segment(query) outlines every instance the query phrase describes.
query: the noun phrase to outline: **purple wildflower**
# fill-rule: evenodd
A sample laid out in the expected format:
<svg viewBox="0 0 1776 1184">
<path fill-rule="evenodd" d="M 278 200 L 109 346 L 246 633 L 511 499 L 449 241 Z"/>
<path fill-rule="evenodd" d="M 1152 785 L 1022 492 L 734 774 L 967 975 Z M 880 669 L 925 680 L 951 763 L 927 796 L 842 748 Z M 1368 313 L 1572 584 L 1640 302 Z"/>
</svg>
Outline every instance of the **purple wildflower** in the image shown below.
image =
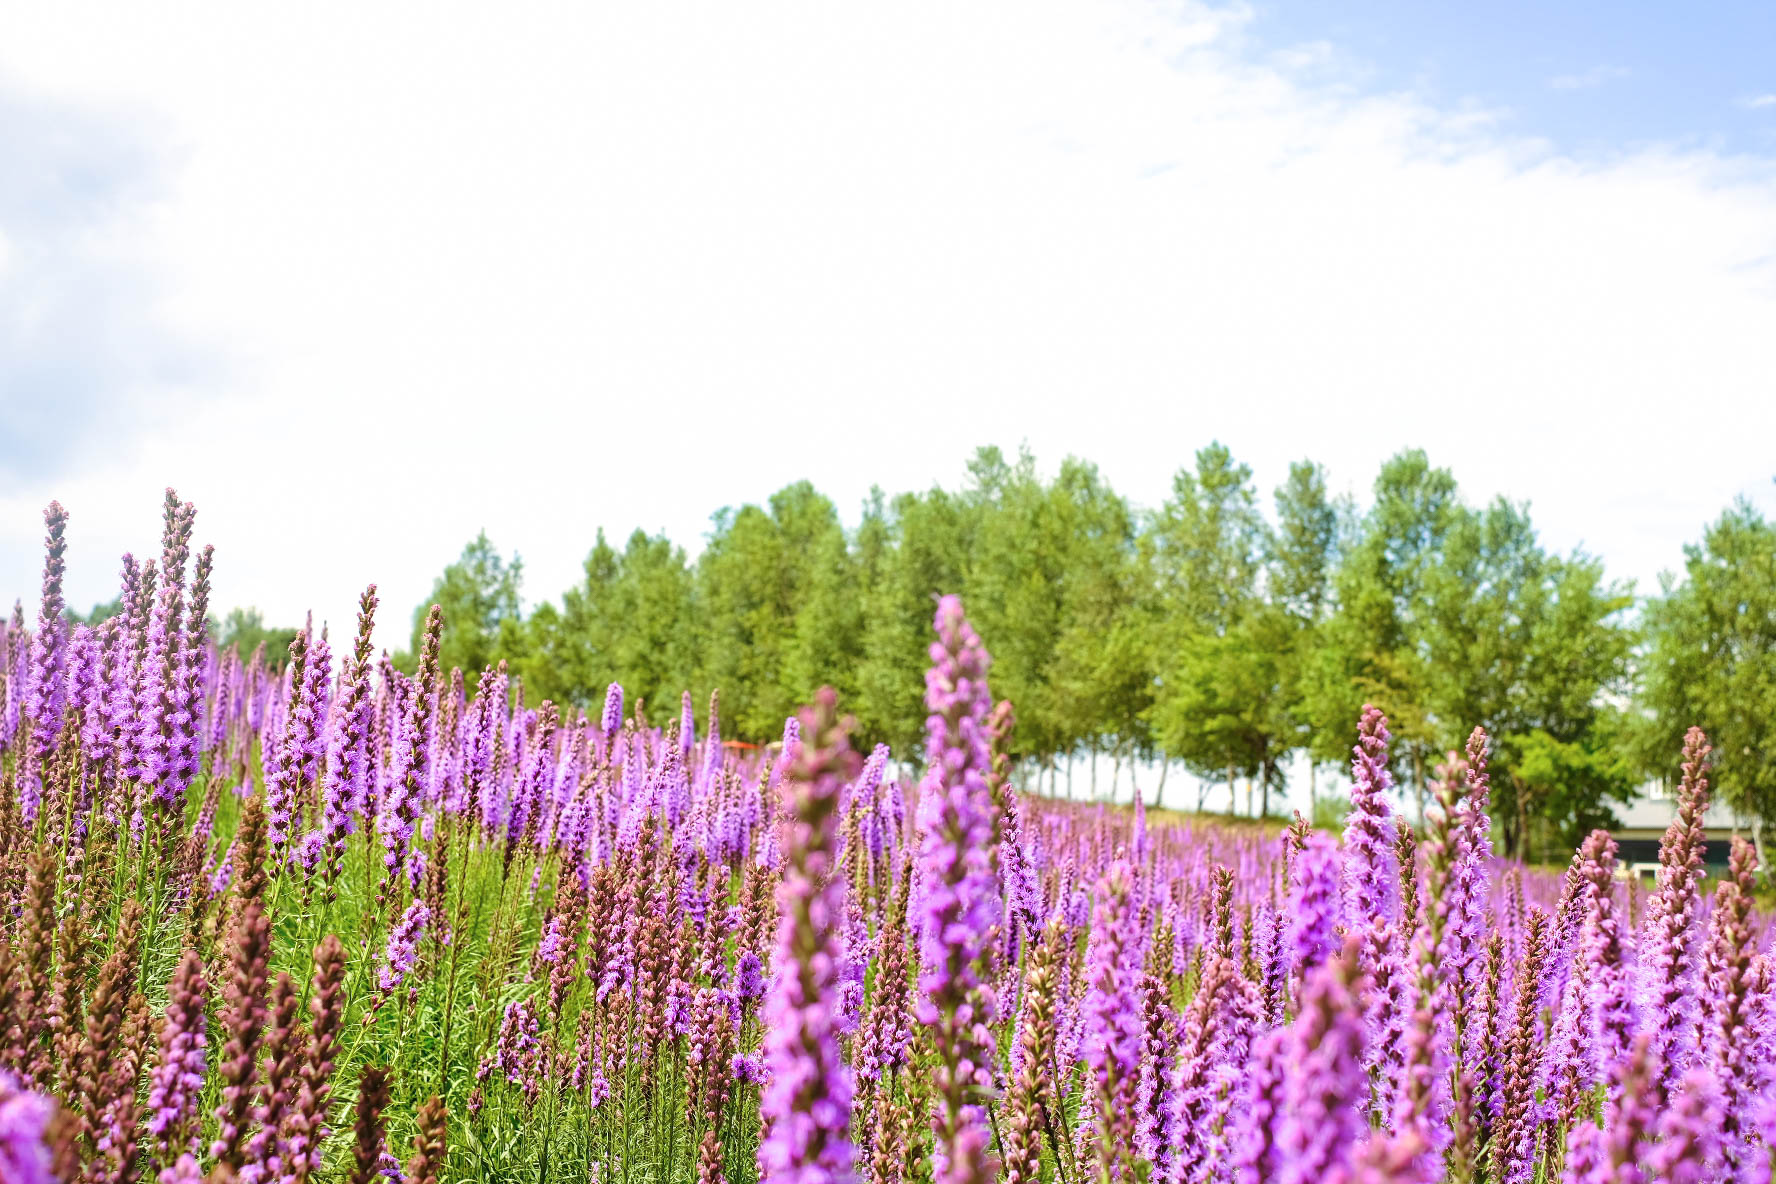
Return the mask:
<svg viewBox="0 0 1776 1184">
<path fill-rule="evenodd" d="M 601 717 L 601 730 L 607 749 L 613 743 L 622 724 L 624 701 L 624 691 L 620 684 L 613 682 L 608 685 Z"/>
<path fill-rule="evenodd" d="M 44 767 L 53 751 L 60 731 L 66 695 L 66 671 L 69 654 L 69 630 L 64 614 L 62 587 L 65 564 L 67 512 L 54 500 L 43 512 L 46 529 L 44 570 L 37 632 L 32 640 L 24 710 L 32 724 L 32 742 L 39 770 Z M 35 821 L 42 791 L 34 775 L 27 784 L 20 784 L 24 820 L 29 825 Z"/>
<path fill-rule="evenodd" d="M 1116 861 L 1100 883 L 1095 903 L 1088 962 L 1091 987 L 1085 1002 L 1087 1017 L 1085 1059 L 1096 1081 L 1100 1171 L 1106 1178 L 1133 1143 L 1142 1043 L 1141 1007 L 1135 993 L 1139 947 L 1130 865 L 1124 860 Z"/>
<path fill-rule="evenodd" d="M 202 958 L 194 951 L 187 951 L 171 982 L 164 1022 L 159 1032 L 160 1058 L 150 1075 L 148 1102 L 148 1128 L 164 1154 L 171 1155 L 198 1150 L 197 1106 L 206 1070 L 206 985 Z"/>
<path fill-rule="evenodd" d="M 964 615 L 961 600 L 952 594 L 941 599 L 934 622 L 939 639 L 931 648 L 933 665 L 927 672 L 927 775 L 920 794 L 921 843 L 917 868 L 919 897 L 915 907 L 921 954 L 919 1021 L 931 1028 L 940 1063 L 935 1076 L 939 1096 L 936 1184 L 961 1184 L 987 1177 L 985 1121 L 974 1091 L 992 1084 L 994 1000 L 983 982 L 982 967 L 1001 910 L 993 853 L 994 812 L 988 781 L 991 765 L 988 724 L 992 702 L 985 677 L 991 660 Z"/>
<path fill-rule="evenodd" d="M 1668 1098 L 1689 1065 L 1691 1052 L 1699 1043 L 1698 956 L 1695 921 L 1701 909 L 1699 886 L 1703 856 L 1704 817 L 1709 797 L 1706 767 L 1711 749 L 1701 729 L 1692 727 L 1686 736 L 1677 812 L 1661 843 L 1657 893 L 1649 904 L 1642 940 L 1642 1007 L 1652 1026 L 1650 1050 L 1656 1098 Z"/>
<path fill-rule="evenodd" d="M 1340 886 L 1342 869 L 1338 846 L 1331 838 L 1322 834 L 1311 834 L 1293 864 L 1295 881 L 1290 902 L 1290 928 L 1289 945 L 1293 961 L 1293 974 L 1297 984 L 1304 985 L 1318 967 L 1326 963 L 1339 950 L 1344 919 Z"/>
<path fill-rule="evenodd" d="M 409 904 L 402 917 L 389 934 L 383 956 L 378 982 L 384 992 L 392 991 L 413 971 L 417 958 L 419 943 L 431 918 L 431 910 L 423 899 L 415 899 Z"/>
<path fill-rule="evenodd" d="M 1348 938 L 1340 955 L 1313 973 L 1303 993 L 1302 1009 L 1292 1029 L 1291 1070 L 1284 1087 L 1286 1115 L 1279 1138 L 1283 1165 L 1281 1184 L 1315 1184 L 1345 1170 L 1369 1126 L 1365 1114 L 1370 1090 L 1364 1066 L 1365 1031 L 1357 994 L 1361 981 L 1357 937 Z"/>
<path fill-rule="evenodd" d="M 51 1168 L 51 1153 L 46 1141 L 47 1130 L 55 1111 L 55 1104 L 50 1098 L 22 1087 L 10 1073 L 0 1069 L 0 1180 L 12 1184 L 58 1184 Z"/>
<path fill-rule="evenodd" d="M 791 816 L 784 829 L 785 875 L 779 890 L 780 914 L 777 973 L 763 1011 L 769 1079 L 760 1103 L 767 1130 L 758 1152 L 760 1178 L 768 1184 L 821 1184 L 852 1179 L 854 1149 L 848 1137 L 852 1099 L 851 1071 L 840 1057 L 835 995 L 842 948 L 843 878 L 832 874 L 837 850 L 836 815 L 841 785 L 856 775 L 858 763 L 836 714 L 836 694 L 824 687 L 804 717 L 811 744 L 802 748 L 791 772 Z"/>
</svg>

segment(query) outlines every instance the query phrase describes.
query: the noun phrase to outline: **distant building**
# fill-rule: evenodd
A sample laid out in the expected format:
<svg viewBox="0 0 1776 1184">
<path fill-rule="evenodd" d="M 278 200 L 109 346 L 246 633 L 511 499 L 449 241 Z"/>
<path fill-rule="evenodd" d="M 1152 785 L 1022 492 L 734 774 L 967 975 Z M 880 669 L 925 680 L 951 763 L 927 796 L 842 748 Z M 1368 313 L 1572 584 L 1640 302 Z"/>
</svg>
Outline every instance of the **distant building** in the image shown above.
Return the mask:
<svg viewBox="0 0 1776 1184">
<path fill-rule="evenodd" d="M 1675 787 L 1658 781 L 1647 784 L 1631 804 L 1616 811 L 1619 823 L 1611 832 L 1618 842 L 1618 857 L 1621 868 L 1628 873 L 1649 877 L 1657 872 L 1660 840 L 1676 814 Z M 1735 833 L 1751 838 L 1751 819 L 1739 816 L 1718 798 L 1712 801 L 1704 817 L 1706 843 L 1704 860 L 1710 872 L 1723 871 L 1727 866 L 1731 838 Z"/>
</svg>

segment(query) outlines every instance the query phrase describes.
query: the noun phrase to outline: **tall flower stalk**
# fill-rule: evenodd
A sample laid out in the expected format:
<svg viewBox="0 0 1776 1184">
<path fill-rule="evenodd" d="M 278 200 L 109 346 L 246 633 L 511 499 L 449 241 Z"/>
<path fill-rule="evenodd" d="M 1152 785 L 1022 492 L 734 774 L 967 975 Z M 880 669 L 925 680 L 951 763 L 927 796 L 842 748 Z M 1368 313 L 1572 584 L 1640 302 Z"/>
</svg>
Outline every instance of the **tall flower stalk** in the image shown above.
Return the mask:
<svg viewBox="0 0 1776 1184">
<path fill-rule="evenodd" d="M 984 963 L 1002 910 L 992 845 L 996 814 L 990 792 L 991 757 L 989 719 L 993 706 L 986 678 L 991 659 L 966 619 L 959 596 L 940 600 L 926 681 L 928 773 L 921 787 L 917 915 L 921 953 L 919 1021 L 930 1028 L 938 1060 L 933 1078 L 939 1102 L 933 1125 L 937 1141 L 934 1174 L 935 1184 L 974 1184 L 990 1177 L 986 1116 L 981 1102 L 992 1083 L 994 1000 L 987 986 Z"/>
<path fill-rule="evenodd" d="M 775 977 L 765 1002 L 766 1061 L 770 1078 L 760 1104 L 766 1132 L 759 1149 L 760 1179 L 770 1184 L 811 1181 L 847 1181 L 853 1178 L 855 1151 L 849 1137 L 852 1097 L 852 1075 L 840 1056 L 837 993 L 844 915 L 844 879 L 835 873 L 838 847 L 837 813 L 842 785 L 856 776 L 860 762 L 847 741 L 847 726 L 837 719 L 835 692 L 825 687 L 801 717 L 804 741 L 789 777 L 789 815 L 784 828 L 785 876 L 778 892 L 780 918 Z"/>
</svg>

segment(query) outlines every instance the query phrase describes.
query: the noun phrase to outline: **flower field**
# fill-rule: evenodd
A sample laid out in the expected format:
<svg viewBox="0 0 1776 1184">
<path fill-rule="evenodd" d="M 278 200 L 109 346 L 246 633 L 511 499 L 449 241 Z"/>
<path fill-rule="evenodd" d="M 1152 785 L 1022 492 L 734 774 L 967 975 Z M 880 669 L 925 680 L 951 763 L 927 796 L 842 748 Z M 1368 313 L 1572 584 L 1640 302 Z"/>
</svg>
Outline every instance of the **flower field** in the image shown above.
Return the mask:
<svg viewBox="0 0 1776 1184">
<path fill-rule="evenodd" d="M 0 658 L 0 1182 L 585 1180 L 601 1184 L 1099 1182 L 1768 1181 L 1776 1128 L 1765 916 L 1753 909 L 1754 852 L 1736 839 L 1730 873 L 1705 893 L 1701 863 L 1709 746 L 1692 731 L 1655 887 L 1618 878 L 1613 840 L 1595 831 L 1560 877 L 1497 860 L 1490 847 L 1486 734 L 1447 759 L 1422 829 L 1395 815 L 1385 719 L 1371 708 L 1357 723 L 1344 833 L 1191 825 L 1023 794 L 1003 749 L 1015 712 L 990 696 L 990 656 L 954 596 L 938 601 L 926 682 L 927 744 L 916 780 L 894 778 L 885 746 L 863 753 L 834 694 L 821 691 L 767 749 L 723 745 L 718 700 L 699 713 L 687 694 L 663 724 L 613 685 L 597 714 L 527 699 L 504 669 L 441 670 L 435 607 L 411 677 L 372 652 L 376 589 L 364 592 L 353 639 L 305 628 L 279 672 L 260 654 L 219 653 L 207 636 L 212 551 L 192 552 L 193 509 L 168 491 L 160 555 L 122 564 L 122 611 L 97 626 L 70 625 L 60 598 L 67 515 L 51 504 L 40 613 L 6 627 Z"/>
</svg>

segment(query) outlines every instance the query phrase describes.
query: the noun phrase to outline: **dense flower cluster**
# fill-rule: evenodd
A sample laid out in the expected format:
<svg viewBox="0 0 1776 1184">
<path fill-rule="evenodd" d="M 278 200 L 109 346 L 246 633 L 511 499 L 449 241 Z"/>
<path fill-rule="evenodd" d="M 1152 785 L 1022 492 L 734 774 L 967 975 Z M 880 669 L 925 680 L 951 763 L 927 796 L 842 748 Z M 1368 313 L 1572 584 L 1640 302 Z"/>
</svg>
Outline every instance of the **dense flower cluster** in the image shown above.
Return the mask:
<svg viewBox="0 0 1776 1184">
<path fill-rule="evenodd" d="M 97 627 L 69 627 L 61 599 L 68 515 L 50 507 L 41 612 L 0 628 L 0 686 L 17 688 L 0 717 L 0 1181 L 433 1182 L 479 1180 L 925 1184 L 1133 1184 L 1768 1182 L 1776 1124 L 1776 1011 L 1753 845 L 1736 840 L 1717 886 L 1704 881 L 1709 746 L 1693 732 L 1654 892 L 1622 878 L 1615 840 L 1601 830 L 1584 840 L 1563 877 L 1500 862 L 1489 843 L 1489 742 L 1480 730 L 1437 771 L 1429 814 L 1416 828 L 1400 815 L 1387 719 L 1372 707 L 1356 723 L 1345 831 L 1230 829 L 1024 795 L 1006 749 L 1013 713 L 990 695 L 988 651 L 954 596 L 937 603 L 922 772 L 881 745 L 860 761 L 836 696 L 826 690 L 766 748 L 724 742 L 717 700 L 700 729 L 688 694 L 660 728 L 614 684 L 598 704 L 530 703 L 513 671 L 441 669 L 442 612 L 426 613 L 412 673 L 373 653 L 376 589 L 365 591 L 349 649 L 311 621 L 284 654 L 218 652 L 206 625 L 213 552 L 191 546 L 195 511 L 169 490 L 159 561 L 124 558 L 120 614 Z"/>
</svg>

